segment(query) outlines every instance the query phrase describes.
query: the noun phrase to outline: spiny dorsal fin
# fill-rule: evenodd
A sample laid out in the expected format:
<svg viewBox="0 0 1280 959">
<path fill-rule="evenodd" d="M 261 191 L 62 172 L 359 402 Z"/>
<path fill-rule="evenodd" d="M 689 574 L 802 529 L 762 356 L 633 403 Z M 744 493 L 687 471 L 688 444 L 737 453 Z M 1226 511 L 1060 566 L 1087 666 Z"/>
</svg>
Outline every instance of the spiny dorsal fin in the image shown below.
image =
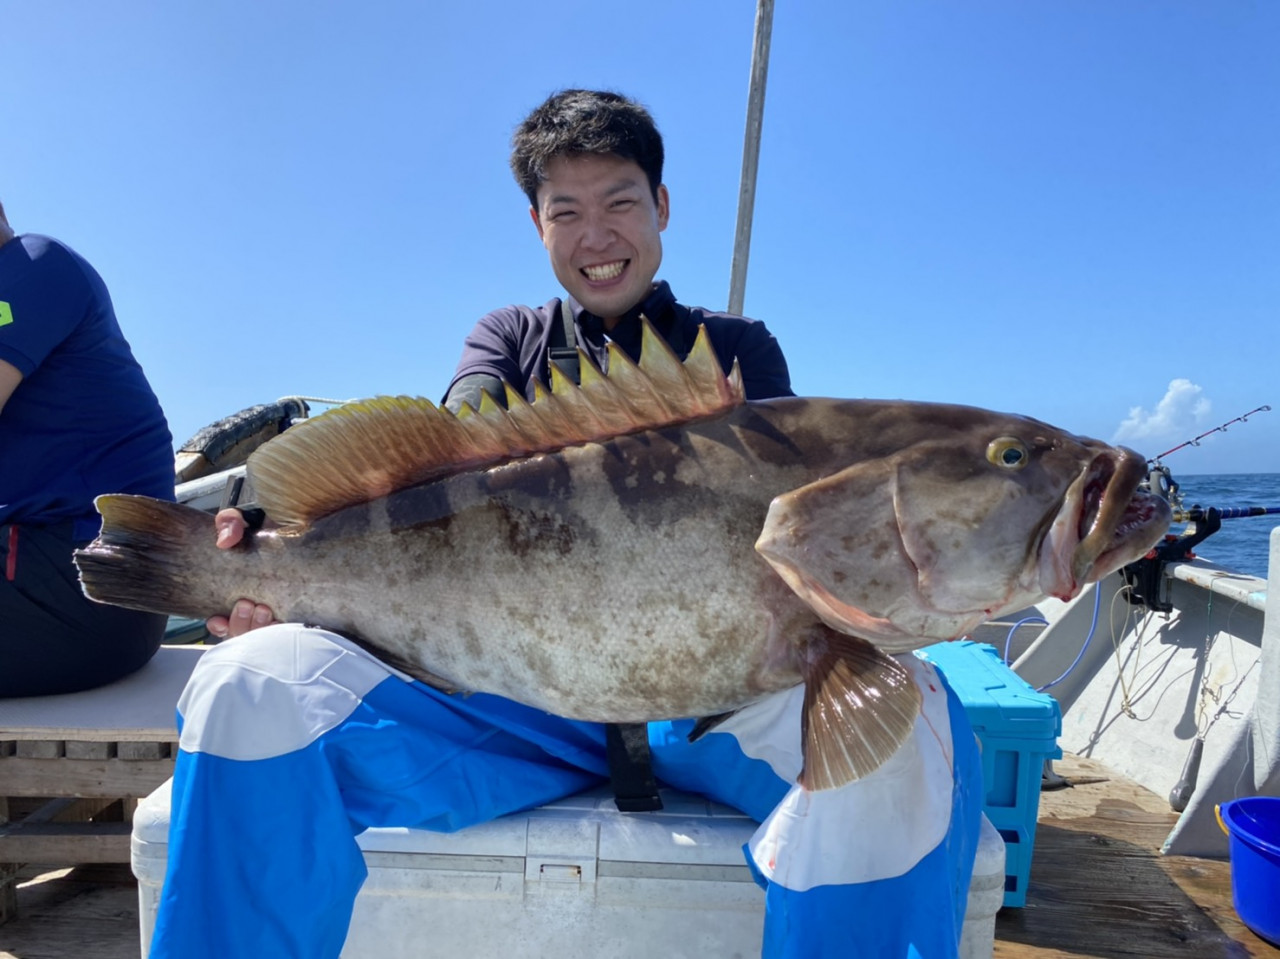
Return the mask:
<svg viewBox="0 0 1280 959">
<path fill-rule="evenodd" d="M 582 386 L 575 385 L 553 365 L 551 391 L 537 383 L 533 404 L 508 385 L 506 410 L 484 392 L 478 411 L 465 404 L 457 415 L 422 398 L 382 396 L 337 407 L 299 424 L 255 451 L 247 466 L 259 502 L 273 520 L 285 526 L 302 526 L 339 509 L 463 471 L 648 429 L 658 429 L 716 415 L 745 401 L 738 364 L 726 378 L 703 326 L 684 364 L 644 319 L 640 364 L 636 364 L 611 342 L 607 377 L 579 350 Z"/>
</svg>

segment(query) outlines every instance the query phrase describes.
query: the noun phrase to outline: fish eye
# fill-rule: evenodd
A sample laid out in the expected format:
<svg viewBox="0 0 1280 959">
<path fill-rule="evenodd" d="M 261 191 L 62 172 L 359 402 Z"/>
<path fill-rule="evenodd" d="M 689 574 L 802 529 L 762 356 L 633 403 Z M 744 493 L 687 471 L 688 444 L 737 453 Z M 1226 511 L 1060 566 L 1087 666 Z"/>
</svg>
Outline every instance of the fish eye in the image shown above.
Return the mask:
<svg viewBox="0 0 1280 959">
<path fill-rule="evenodd" d="M 1023 442 L 1015 437 L 1005 436 L 992 440 L 987 447 L 986 456 L 989 462 L 1001 468 L 1009 470 L 1019 470 L 1026 466 L 1030 460 L 1029 450 Z"/>
</svg>

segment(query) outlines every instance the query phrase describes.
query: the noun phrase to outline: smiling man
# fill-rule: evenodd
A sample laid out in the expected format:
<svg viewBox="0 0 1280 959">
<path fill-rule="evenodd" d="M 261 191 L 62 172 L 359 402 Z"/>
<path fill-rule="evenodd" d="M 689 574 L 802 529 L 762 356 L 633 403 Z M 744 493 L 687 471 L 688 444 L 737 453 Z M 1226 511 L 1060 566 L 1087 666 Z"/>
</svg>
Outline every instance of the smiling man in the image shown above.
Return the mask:
<svg viewBox="0 0 1280 959">
<path fill-rule="evenodd" d="M 608 92 L 569 90 L 553 95 L 527 117 L 513 136 L 512 171 L 530 203 L 530 216 L 548 253 L 553 272 L 569 296 L 553 299 L 541 307 L 507 306 L 483 317 L 468 337 L 445 403 L 455 410 L 465 401 L 477 406 L 482 388 L 504 403 L 504 381 L 534 397 L 534 379 L 549 382 L 549 364 L 559 358 L 571 378 L 578 345 L 603 369 L 607 363 L 607 341 L 614 340 L 633 360 L 639 358 L 641 314 L 646 317 L 683 360 L 692 346 L 699 326 L 704 325 L 724 370 L 739 362 L 749 400 L 791 395 L 788 369 L 780 347 L 762 322 L 679 304 L 665 282 L 654 283 L 663 255 L 661 235 L 670 220 L 670 197 L 662 178 L 664 155 L 662 139 L 646 109 L 627 98 Z"/>
</svg>

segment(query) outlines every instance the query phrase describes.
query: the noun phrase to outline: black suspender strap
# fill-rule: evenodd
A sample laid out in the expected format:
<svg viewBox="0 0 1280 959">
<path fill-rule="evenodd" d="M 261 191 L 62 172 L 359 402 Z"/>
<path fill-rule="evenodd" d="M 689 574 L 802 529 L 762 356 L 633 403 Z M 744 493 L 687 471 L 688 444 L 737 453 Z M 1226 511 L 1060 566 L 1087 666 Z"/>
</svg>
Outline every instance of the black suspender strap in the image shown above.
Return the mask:
<svg viewBox="0 0 1280 959">
<path fill-rule="evenodd" d="M 220 509 L 231 507 L 237 508 L 246 522 L 248 532 L 255 532 L 261 529 L 265 523 L 266 517 L 265 511 L 255 503 L 247 501 L 241 504 L 245 491 L 246 479 L 243 474 L 229 478 L 223 492 Z"/>
<path fill-rule="evenodd" d="M 682 363 L 688 354 L 683 334 L 680 317 L 672 312 L 669 327 L 662 334 L 667 343 Z"/>
<path fill-rule="evenodd" d="M 611 783 L 617 808 L 623 812 L 642 812 L 663 809 L 651 763 L 647 724 L 606 724 L 606 744 Z"/>
<path fill-rule="evenodd" d="M 606 724 L 606 751 L 611 783 L 617 808 L 624 812 L 639 812 L 663 809 L 652 769 L 647 724 L 611 724 Z M 547 359 L 575 384 L 581 384 L 580 361 L 572 313 L 567 298 L 561 300 L 560 323 L 552 325 Z"/>
<path fill-rule="evenodd" d="M 572 313 L 567 298 L 561 300 L 560 323 L 552 326 L 548 357 L 549 363 L 559 368 L 561 372 L 575 384 L 580 383 L 579 357 Z"/>
</svg>

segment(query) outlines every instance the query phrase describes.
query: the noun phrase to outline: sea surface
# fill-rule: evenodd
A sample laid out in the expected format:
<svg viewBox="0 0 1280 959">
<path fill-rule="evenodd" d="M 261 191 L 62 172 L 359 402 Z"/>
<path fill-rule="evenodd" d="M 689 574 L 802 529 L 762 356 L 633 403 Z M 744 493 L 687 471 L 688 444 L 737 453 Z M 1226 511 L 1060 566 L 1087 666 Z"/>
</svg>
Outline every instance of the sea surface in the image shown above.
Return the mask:
<svg viewBox="0 0 1280 959">
<path fill-rule="evenodd" d="M 1208 561 L 1265 579 L 1268 575 L 1271 530 L 1280 524 L 1280 514 L 1222 520 L 1221 528 L 1201 542 L 1193 551 L 1196 555 Z M 1199 507 L 1280 507 L 1280 473 L 1257 474 L 1183 475 L 1174 472 L 1173 478 L 1180 488 L 1183 508 Z M 1180 535 L 1187 527 L 1177 524 L 1170 532 Z"/>
</svg>

